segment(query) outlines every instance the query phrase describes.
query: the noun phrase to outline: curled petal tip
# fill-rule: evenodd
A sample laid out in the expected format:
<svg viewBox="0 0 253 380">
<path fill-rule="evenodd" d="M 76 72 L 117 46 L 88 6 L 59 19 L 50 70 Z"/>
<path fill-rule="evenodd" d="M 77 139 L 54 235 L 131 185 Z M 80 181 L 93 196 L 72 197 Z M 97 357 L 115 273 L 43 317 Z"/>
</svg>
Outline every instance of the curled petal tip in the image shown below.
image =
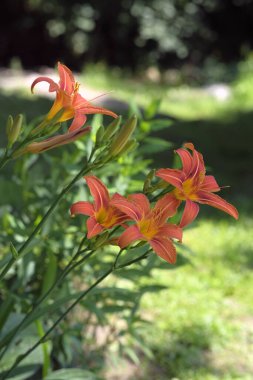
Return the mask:
<svg viewBox="0 0 253 380">
<path fill-rule="evenodd" d="M 195 150 L 194 144 L 190 142 L 188 142 L 184 144 L 184 147 L 189 149 L 193 151 Z"/>
</svg>

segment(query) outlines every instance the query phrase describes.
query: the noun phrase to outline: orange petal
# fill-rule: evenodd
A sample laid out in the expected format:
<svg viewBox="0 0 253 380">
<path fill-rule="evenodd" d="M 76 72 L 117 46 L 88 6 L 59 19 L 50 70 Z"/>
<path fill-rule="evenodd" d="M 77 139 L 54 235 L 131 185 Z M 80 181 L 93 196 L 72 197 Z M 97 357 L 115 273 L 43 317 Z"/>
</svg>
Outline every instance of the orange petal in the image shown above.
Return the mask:
<svg viewBox="0 0 253 380">
<path fill-rule="evenodd" d="M 40 153 L 54 148 L 63 145 L 68 144 L 78 139 L 90 131 L 90 127 L 86 127 L 86 128 L 77 130 L 73 132 L 55 136 L 40 142 L 35 142 L 30 144 L 24 149 L 24 153 L 28 152 L 35 153 Z"/>
<path fill-rule="evenodd" d="M 104 230 L 104 228 L 98 223 L 97 222 L 95 218 L 91 217 L 87 220 L 87 235 L 88 239 L 89 239 L 95 236 Z"/>
<path fill-rule="evenodd" d="M 195 150 L 193 152 L 193 159 L 191 177 L 193 178 L 198 177 L 202 177 L 203 179 L 205 172 L 205 167 L 202 154 L 201 154 Z"/>
<path fill-rule="evenodd" d="M 85 123 L 87 119 L 86 115 L 79 112 L 75 112 L 75 115 L 73 120 L 68 130 L 69 130 L 69 132 L 75 131 L 81 128 Z"/>
<path fill-rule="evenodd" d="M 238 219 L 239 215 L 237 210 L 234 206 L 223 199 L 219 196 L 215 194 L 207 192 L 208 191 L 200 191 L 197 193 L 198 199 L 196 200 L 200 203 L 209 205 L 219 209 L 227 213 L 236 219 Z"/>
<path fill-rule="evenodd" d="M 157 236 L 160 235 L 158 236 L 164 237 L 177 239 L 178 241 L 182 242 L 183 230 L 178 226 L 174 224 L 165 224 L 164 226 L 159 229 L 159 232 Z"/>
<path fill-rule="evenodd" d="M 68 95 L 72 95 L 73 91 L 74 93 L 75 84 L 75 80 L 73 75 L 70 69 L 66 66 L 58 62 L 58 71 L 60 79 L 59 83 L 60 87 L 61 90 L 65 91 Z"/>
<path fill-rule="evenodd" d="M 95 215 L 94 214 L 94 208 L 92 204 L 88 202 L 82 201 L 80 201 L 75 203 L 71 206 L 70 211 L 71 215 L 81 214 L 91 216 Z"/>
<path fill-rule="evenodd" d="M 180 224 L 181 229 L 182 228 L 186 226 L 192 222 L 197 216 L 199 211 L 199 206 L 195 203 L 190 200 L 186 200 L 186 204 L 184 209 Z"/>
<path fill-rule="evenodd" d="M 210 175 L 206 176 L 205 176 L 204 180 L 201 185 L 200 190 L 202 190 L 210 192 L 215 192 L 220 190 L 220 188 L 214 177 Z"/>
<path fill-rule="evenodd" d="M 49 92 L 59 91 L 59 87 L 57 83 L 56 83 L 51 79 L 47 77 L 41 76 L 34 80 L 31 86 L 31 91 L 33 94 L 33 90 L 36 84 L 43 81 L 48 82 L 50 86 L 49 87 Z"/>
<path fill-rule="evenodd" d="M 161 178 L 165 181 L 177 188 L 182 189 L 182 183 L 184 179 L 184 174 L 181 170 L 173 169 L 159 169 L 156 173 L 155 175 Z"/>
<path fill-rule="evenodd" d="M 104 184 L 95 176 L 84 176 L 85 179 L 95 202 L 94 207 L 95 211 L 97 211 L 102 208 L 107 208 L 110 200 L 110 198 L 108 190 Z"/>
<path fill-rule="evenodd" d="M 188 177 L 191 171 L 192 165 L 192 158 L 191 154 L 185 149 L 181 148 L 175 151 L 180 157 L 181 159 L 183 168 L 182 169 L 185 174 L 186 177 Z"/>
<path fill-rule="evenodd" d="M 136 225 L 134 225 L 129 227 L 122 233 L 122 234 L 119 238 L 118 243 L 121 248 L 123 248 L 127 246 L 131 243 L 138 240 L 144 240 L 143 236 Z"/>
<path fill-rule="evenodd" d="M 174 215 L 175 215 L 176 212 L 181 202 L 177 199 L 175 197 L 172 193 L 169 193 L 164 196 L 158 200 L 153 210 L 153 213 L 157 213 L 158 218 L 158 222 L 162 224 L 163 223 L 170 217 Z"/>
<path fill-rule="evenodd" d="M 111 204 L 130 217 L 130 219 L 137 221 L 138 221 L 141 219 L 142 215 L 142 213 L 138 206 L 130 201 L 129 201 L 121 195 L 117 194 L 117 199 L 115 199 L 115 198 L 111 200 Z"/>
<path fill-rule="evenodd" d="M 147 214 L 150 210 L 150 204 L 148 199 L 144 194 L 138 193 L 136 194 L 131 194 L 128 198 L 130 201 L 137 205 L 138 208 L 145 214 Z"/>
<path fill-rule="evenodd" d="M 91 104 L 88 100 L 84 99 L 80 94 L 76 94 L 76 95 L 73 101 L 73 108 L 78 111 L 85 114 L 103 114 L 111 116 L 117 119 L 118 115 L 111 111 L 104 108 L 95 106 Z"/>
<path fill-rule="evenodd" d="M 189 142 L 187 143 L 185 143 L 184 146 L 186 148 L 193 151 L 195 150 L 194 144 Z"/>
<path fill-rule="evenodd" d="M 176 261 L 176 250 L 171 240 L 167 238 L 164 238 L 160 237 L 158 238 L 154 238 L 149 242 L 155 253 L 166 261 L 171 264 L 174 264 Z"/>
</svg>

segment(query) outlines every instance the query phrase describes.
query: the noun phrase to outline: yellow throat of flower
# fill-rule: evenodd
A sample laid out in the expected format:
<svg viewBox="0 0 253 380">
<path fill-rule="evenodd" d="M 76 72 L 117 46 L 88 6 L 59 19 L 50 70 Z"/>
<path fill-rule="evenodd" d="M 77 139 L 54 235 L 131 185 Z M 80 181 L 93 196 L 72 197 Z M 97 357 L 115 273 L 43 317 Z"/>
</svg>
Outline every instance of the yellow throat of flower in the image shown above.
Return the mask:
<svg viewBox="0 0 253 380">
<path fill-rule="evenodd" d="M 115 224 L 117 220 L 117 216 L 116 216 L 112 207 L 110 207 L 107 209 L 106 209 L 102 207 L 95 213 L 95 217 L 98 223 L 104 227 L 105 228 L 110 228 Z"/>
<path fill-rule="evenodd" d="M 194 184 L 194 179 L 190 178 L 183 182 L 182 186 L 183 188 L 182 190 L 177 188 L 176 189 L 175 188 L 173 192 L 176 198 L 180 200 L 187 200 L 185 199 L 196 200 L 197 198 L 196 191 L 196 187 Z"/>
<path fill-rule="evenodd" d="M 141 233 L 147 240 L 151 240 L 157 233 L 158 231 L 157 224 L 156 224 L 154 219 L 152 217 L 148 219 L 143 218 L 142 220 L 138 222 L 138 226 Z"/>
</svg>

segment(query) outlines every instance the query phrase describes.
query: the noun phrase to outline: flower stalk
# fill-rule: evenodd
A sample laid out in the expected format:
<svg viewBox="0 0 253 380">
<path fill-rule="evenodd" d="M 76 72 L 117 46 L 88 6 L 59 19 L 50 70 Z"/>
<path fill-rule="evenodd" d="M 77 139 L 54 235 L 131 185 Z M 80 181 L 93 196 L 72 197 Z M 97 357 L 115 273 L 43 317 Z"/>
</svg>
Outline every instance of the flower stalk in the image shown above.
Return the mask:
<svg viewBox="0 0 253 380">
<path fill-rule="evenodd" d="M 44 343 L 50 334 L 55 328 L 74 308 L 78 303 L 82 300 L 96 287 L 112 273 L 118 269 L 122 269 L 131 265 L 135 263 L 139 262 L 148 257 L 150 249 L 142 255 L 136 258 L 126 262 L 118 266 L 115 266 L 115 261 L 112 265 L 108 270 L 93 283 L 90 287 L 80 294 L 80 295 L 65 311 L 53 324 L 43 336 L 30 348 L 23 354 L 17 357 L 14 363 L 10 369 L 4 373 L 0 380 L 4 380 L 8 378 L 8 377 L 19 364 L 32 352 L 39 346 Z M 116 261 L 118 257 L 117 255 Z"/>
</svg>

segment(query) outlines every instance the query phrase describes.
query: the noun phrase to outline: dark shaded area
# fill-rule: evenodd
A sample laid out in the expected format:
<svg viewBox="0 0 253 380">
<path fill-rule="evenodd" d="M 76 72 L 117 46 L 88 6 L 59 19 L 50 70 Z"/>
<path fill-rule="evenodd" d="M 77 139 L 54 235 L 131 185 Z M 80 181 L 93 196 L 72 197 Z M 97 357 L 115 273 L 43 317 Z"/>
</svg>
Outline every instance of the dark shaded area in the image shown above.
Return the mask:
<svg viewBox="0 0 253 380">
<path fill-rule="evenodd" d="M 0 23 L 0 63 L 5 66 L 9 65 L 14 57 L 18 57 L 25 68 L 31 68 L 43 65 L 53 66 L 57 60 L 61 60 L 74 69 L 81 69 L 84 63 L 102 61 L 112 66 L 117 66 L 133 70 L 145 68 L 154 65 L 164 69 L 181 66 L 185 64 L 192 66 L 201 65 L 210 58 L 216 61 L 230 63 L 243 58 L 249 53 L 253 46 L 253 0 L 247 0 L 194 0 L 188 1 L 164 0 L 63 0 L 3 0 L 1 4 Z"/>
<path fill-rule="evenodd" d="M 185 142 L 190 141 L 194 142 L 198 150 L 202 152 L 207 166 L 210 171 L 214 171 L 218 181 L 223 185 L 230 185 L 234 189 L 227 189 L 227 193 L 238 192 L 242 192 L 249 195 L 253 195 L 253 174 L 252 170 L 253 164 L 253 152 L 251 147 L 252 131 L 253 110 L 250 112 L 244 112 L 236 113 L 226 121 L 226 119 L 183 121 L 177 120 L 168 130 L 164 130 L 159 133 L 160 137 L 170 140 L 177 146 L 181 146 Z M 156 165 L 160 166 L 164 166 L 173 159 L 173 152 L 161 152 L 158 157 L 156 155 Z"/>
<path fill-rule="evenodd" d="M 209 355 L 211 344 L 210 331 L 203 325 L 197 324 L 195 325 L 183 326 L 181 330 L 176 332 L 174 338 L 170 336 L 168 337 L 168 341 L 166 345 L 153 347 L 153 351 L 155 355 L 155 362 L 151 362 L 148 371 L 148 373 L 152 374 L 151 378 L 162 379 L 169 375 L 170 379 L 179 377 L 181 372 L 185 374 L 189 371 L 196 371 L 203 369 L 218 377 L 222 376 L 222 373 L 214 367 L 209 359 Z"/>
</svg>

